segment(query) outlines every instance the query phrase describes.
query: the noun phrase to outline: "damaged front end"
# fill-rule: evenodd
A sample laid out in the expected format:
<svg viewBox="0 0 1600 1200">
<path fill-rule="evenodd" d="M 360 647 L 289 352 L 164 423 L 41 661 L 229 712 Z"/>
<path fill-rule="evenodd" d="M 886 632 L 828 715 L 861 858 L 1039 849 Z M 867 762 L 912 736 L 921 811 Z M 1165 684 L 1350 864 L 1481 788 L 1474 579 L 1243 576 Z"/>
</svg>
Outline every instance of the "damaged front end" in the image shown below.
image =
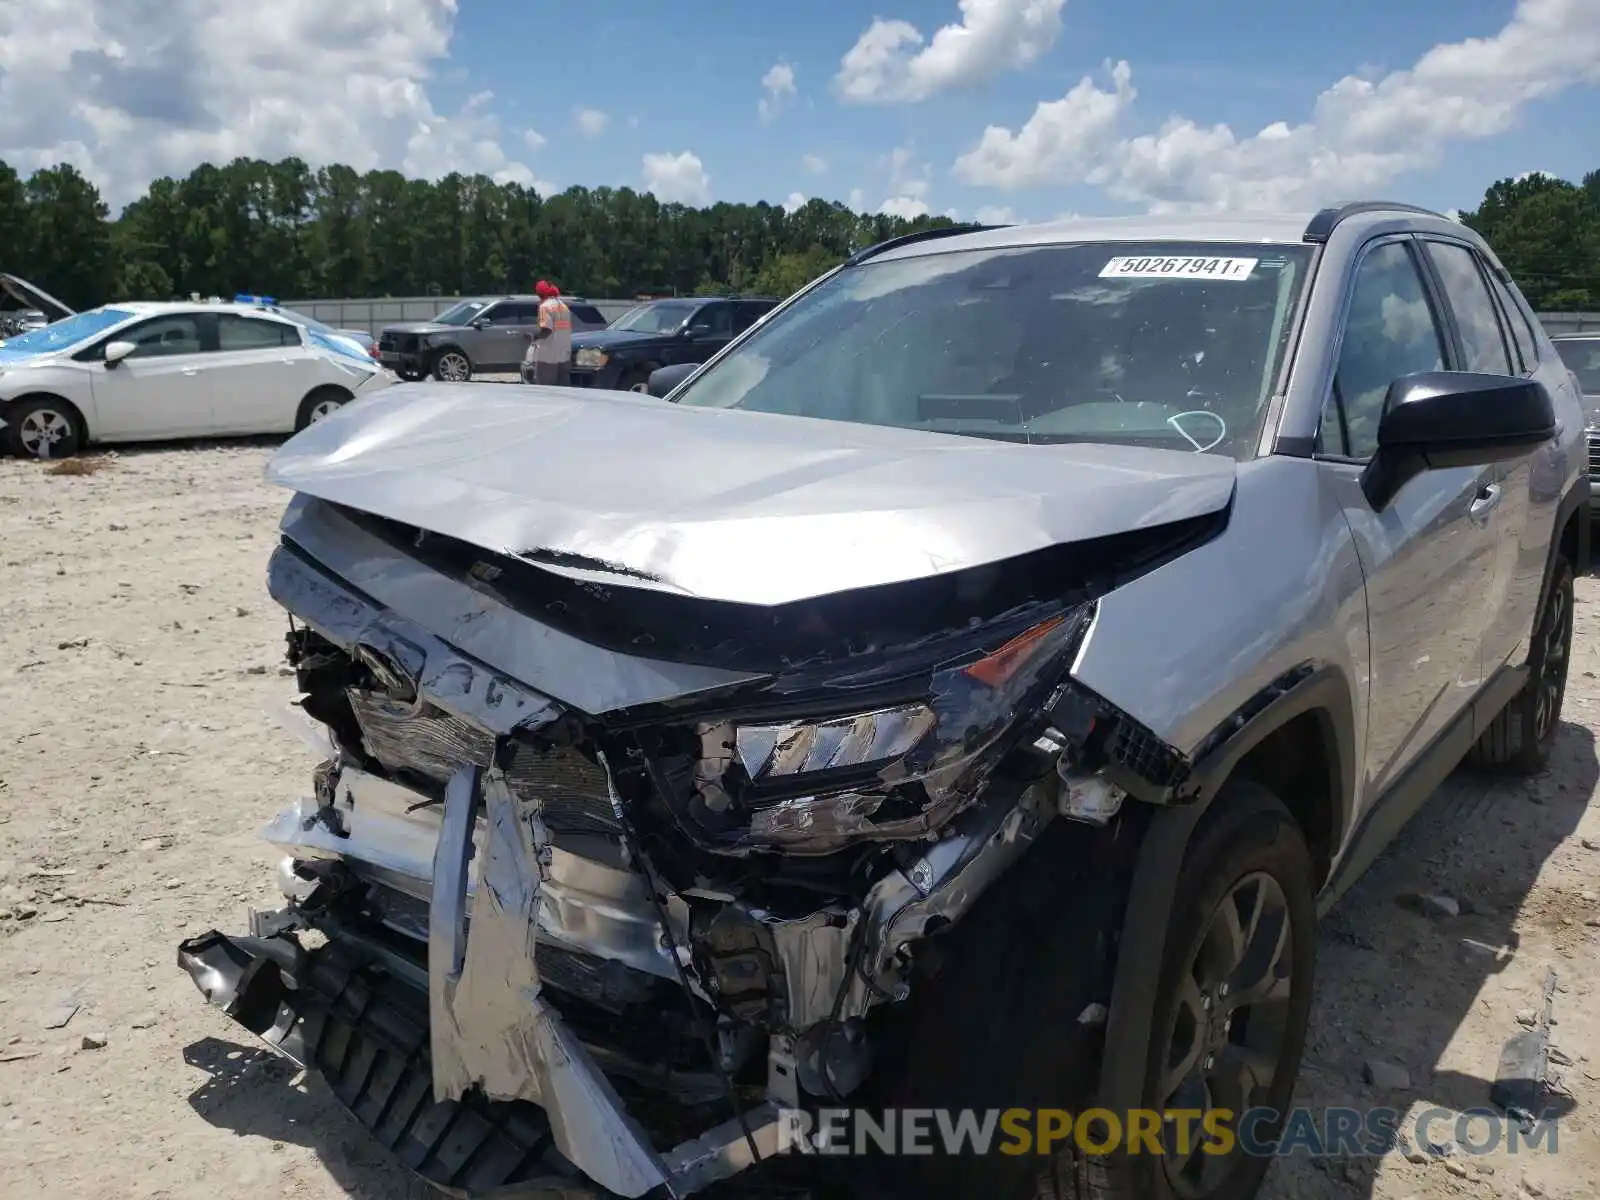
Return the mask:
<svg viewBox="0 0 1600 1200">
<path fill-rule="evenodd" d="M 283 851 L 281 912 L 253 915 L 249 938 L 210 933 L 183 942 L 178 958 L 211 1002 L 302 1066 L 319 1070 L 361 1122 L 424 1178 L 455 1195 L 687 1195 L 787 1150 L 785 1111 L 839 1101 L 870 1079 L 883 1019 L 913 994 L 919 947 L 957 922 L 1058 816 L 1104 825 L 1130 793 L 1160 800 L 1181 787 L 1187 764 L 1153 735 L 1073 682 L 1068 669 L 1105 588 L 1211 536 L 1214 523 L 1177 523 L 1058 561 L 941 582 L 942 592 L 838 601 L 861 615 L 844 650 L 839 608 L 768 613 L 735 637 L 736 613 L 652 622 L 625 588 L 547 580 L 536 567 L 440 544 L 440 539 L 302 496 L 292 504 L 268 573 L 272 594 L 294 617 L 288 645 L 308 734 L 321 753 L 310 796 L 272 821 L 265 837 Z"/>
</svg>

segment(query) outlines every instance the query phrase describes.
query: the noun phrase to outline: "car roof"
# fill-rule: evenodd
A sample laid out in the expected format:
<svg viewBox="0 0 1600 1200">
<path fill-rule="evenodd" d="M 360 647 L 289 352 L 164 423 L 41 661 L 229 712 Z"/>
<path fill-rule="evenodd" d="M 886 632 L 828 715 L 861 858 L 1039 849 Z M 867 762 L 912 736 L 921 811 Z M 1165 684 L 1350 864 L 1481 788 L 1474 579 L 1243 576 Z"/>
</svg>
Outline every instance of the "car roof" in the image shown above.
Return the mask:
<svg viewBox="0 0 1600 1200">
<path fill-rule="evenodd" d="M 890 243 L 870 255 L 872 262 L 964 251 L 1092 242 L 1202 242 L 1280 244 L 1306 244 L 1314 239 L 1307 236 L 1314 223 L 1342 224 L 1346 221 L 1373 224 L 1403 219 L 1418 229 L 1470 234 L 1469 228 L 1441 215 L 1394 202 L 1353 202 L 1318 211 L 1243 213 L 1179 213 L 1108 217 L 1074 217 L 1046 222 L 981 228 L 963 232 L 927 231 L 898 244 Z"/>
<path fill-rule="evenodd" d="M 289 324 L 297 324 L 271 310 L 252 304 L 237 304 L 229 302 L 212 303 L 187 301 L 181 302 L 132 301 L 111 303 L 102 307 L 107 310 L 121 311 L 142 317 L 161 315 L 213 312 L 224 312 L 267 319 Z"/>
<path fill-rule="evenodd" d="M 1600 330 L 1593 331 L 1580 331 L 1551 334 L 1551 341 L 1577 341 L 1600 340 Z"/>
</svg>

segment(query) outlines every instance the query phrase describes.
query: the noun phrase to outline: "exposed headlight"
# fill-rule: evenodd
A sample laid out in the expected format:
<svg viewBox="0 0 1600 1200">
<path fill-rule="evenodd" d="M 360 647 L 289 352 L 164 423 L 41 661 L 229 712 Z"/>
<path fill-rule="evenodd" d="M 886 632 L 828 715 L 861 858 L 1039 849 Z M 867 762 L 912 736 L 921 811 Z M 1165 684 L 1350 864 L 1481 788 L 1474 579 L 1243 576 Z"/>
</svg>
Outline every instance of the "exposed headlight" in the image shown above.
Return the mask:
<svg viewBox="0 0 1600 1200">
<path fill-rule="evenodd" d="M 574 365 L 585 368 L 601 368 L 605 366 L 609 358 L 605 351 L 593 348 L 583 348 L 575 352 L 574 359 Z"/>
<path fill-rule="evenodd" d="M 1068 652 L 1080 636 L 1086 609 L 1077 609 L 1038 623 L 997 647 L 945 663 L 932 671 L 924 697 L 859 712 L 780 721 L 725 721 L 701 725 L 693 815 L 715 850 L 783 849 L 793 853 L 828 853 L 851 841 L 917 837 L 935 831 L 970 799 L 1009 744 L 1019 718 L 1033 711 L 1062 677 Z"/>
</svg>

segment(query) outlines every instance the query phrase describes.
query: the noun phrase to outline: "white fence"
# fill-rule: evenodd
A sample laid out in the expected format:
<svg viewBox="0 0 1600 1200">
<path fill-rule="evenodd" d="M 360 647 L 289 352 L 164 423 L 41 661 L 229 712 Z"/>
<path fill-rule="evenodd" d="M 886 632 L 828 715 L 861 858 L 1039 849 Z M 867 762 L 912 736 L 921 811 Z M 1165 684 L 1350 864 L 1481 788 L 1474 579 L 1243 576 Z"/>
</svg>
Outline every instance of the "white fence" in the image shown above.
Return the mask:
<svg viewBox="0 0 1600 1200">
<path fill-rule="evenodd" d="M 376 336 L 384 326 L 401 322 L 429 320 L 459 300 L 456 296 L 356 299 L 312 299 L 283 301 L 285 306 L 339 328 L 362 329 Z M 1540 313 L 1539 318 L 1550 333 L 1600 331 L 1600 313 Z M 639 302 L 635 299 L 587 298 L 586 302 L 596 306 L 609 322 Z"/>
</svg>

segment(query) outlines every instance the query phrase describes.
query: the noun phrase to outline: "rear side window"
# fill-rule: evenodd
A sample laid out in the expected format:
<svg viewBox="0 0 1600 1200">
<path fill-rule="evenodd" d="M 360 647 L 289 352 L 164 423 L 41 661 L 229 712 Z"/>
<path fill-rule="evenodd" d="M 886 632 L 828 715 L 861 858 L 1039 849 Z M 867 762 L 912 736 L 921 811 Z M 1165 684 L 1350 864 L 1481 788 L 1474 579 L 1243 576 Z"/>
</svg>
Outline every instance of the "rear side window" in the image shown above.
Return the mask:
<svg viewBox="0 0 1600 1200">
<path fill-rule="evenodd" d="M 1465 359 L 1461 365 L 1463 370 L 1506 375 L 1516 373 L 1512 365 L 1496 308 L 1476 255 L 1469 249 L 1458 244 L 1429 241 L 1426 245 L 1429 257 L 1439 275 L 1461 337 Z"/>
<path fill-rule="evenodd" d="M 604 324 L 604 318 L 597 309 L 591 305 L 569 305 L 569 311 L 575 319 L 586 324 Z"/>
<path fill-rule="evenodd" d="M 1522 361 L 1524 372 L 1531 372 L 1537 368 L 1539 361 L 1539 343 L 1525 306 L 1514 293 L 1513 289 L 1491 268 L 1486 268 L 1486 272 L 1501 306 L 1507 330 Z"/>
<path fill-rule="evenodd" d="M 299 328 L 283 323 L 249 318 L 231 314 L 219 314 L 217 330 L 219 351 L 244 351 L 277 348 L 300 345 Z"/>
<path fill-rule="evenodd" d="M 1370 250 L 1362 259 L 1357 269 L 1334 385 L 1334 402 L 1323 423 L 1322 440 L 1325 451 L 1363 461 L 1376 452 L 1378 424 L 1390 385 L 1404 376 L 1440 370 L 1444 367 L 1443 340 L 1428 295 L 1410 251 L 1404 242 L 1389 242 Z"/>
</svg>

